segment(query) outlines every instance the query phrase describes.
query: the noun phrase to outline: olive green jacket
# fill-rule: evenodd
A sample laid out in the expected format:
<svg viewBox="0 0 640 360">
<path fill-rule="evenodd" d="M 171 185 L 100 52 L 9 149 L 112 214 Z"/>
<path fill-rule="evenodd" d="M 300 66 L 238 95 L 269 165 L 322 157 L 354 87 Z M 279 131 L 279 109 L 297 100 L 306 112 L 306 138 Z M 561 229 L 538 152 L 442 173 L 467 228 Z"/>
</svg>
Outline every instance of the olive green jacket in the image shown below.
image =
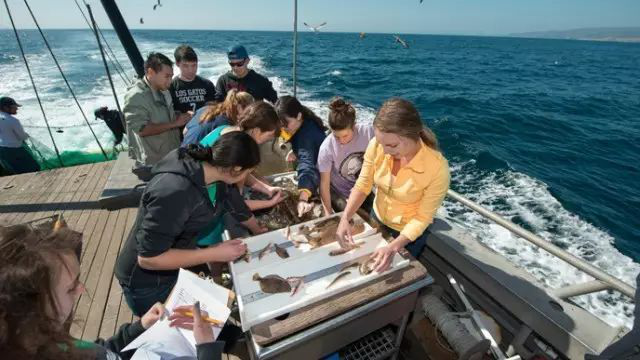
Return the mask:
<svg viewBox="0 0 640 360">
<path fill-rule="evenodd" d="M 175 113 L 173 109 L 172 100 L 169 91 L 159 91 L 152 89 L 145 77 L 136 81 L 129 89 L 125 96 L 123 110 L 126 122 L 130 157 L 136 161 L 134 168 L 149 166 L 153 165 L 163 158 L 166 154 L 180 146 L 179 130 L 176 128 L 157 135 L 143 137 L 138 134 L 144 126 L 149 123 L 161 124 L 175 121 Z"/>
</svg>

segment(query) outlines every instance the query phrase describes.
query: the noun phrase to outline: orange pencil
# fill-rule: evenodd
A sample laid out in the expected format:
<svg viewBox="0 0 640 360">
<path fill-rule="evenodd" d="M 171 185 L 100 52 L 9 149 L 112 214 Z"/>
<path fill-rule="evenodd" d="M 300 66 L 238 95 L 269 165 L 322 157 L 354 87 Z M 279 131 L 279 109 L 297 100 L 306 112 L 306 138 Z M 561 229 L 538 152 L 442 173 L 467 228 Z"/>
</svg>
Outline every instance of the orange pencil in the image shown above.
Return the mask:
<svg viewBox="0 0 640 360">
<path fill-rule="evenodd" d="M 203 315 L 202 319 L 207 322 L 217 327 L 222 327 L 224 324 L 224 322 L 217 320 L 207 316 L 205 318 Z M 192 317 L 194 316 L 192 311 L 180 309 L 174 309 L 174 311 L 186 316 Z"/>
</svg>

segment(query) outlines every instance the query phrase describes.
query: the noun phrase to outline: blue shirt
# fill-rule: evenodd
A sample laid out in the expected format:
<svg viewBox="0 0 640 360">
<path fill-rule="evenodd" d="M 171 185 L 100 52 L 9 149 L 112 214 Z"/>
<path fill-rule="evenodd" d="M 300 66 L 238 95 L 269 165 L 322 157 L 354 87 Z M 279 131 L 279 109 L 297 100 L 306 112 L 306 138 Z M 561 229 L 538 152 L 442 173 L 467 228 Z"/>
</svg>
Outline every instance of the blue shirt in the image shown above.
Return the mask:
<svg viewBox="0 0 640 360">
<path fill-rule="evenodd" d="M 0 147 L 18 148 L 22 146 L 24 142 L 28 137 L 18 119 L 11 115 L 5 112 L 0 111 Z"/>
<path fill-rule="evenodd" d="M 293 151 L 297 158 L 298 189 L 308 189 L 313 194 L 317 193 L 319 182 L 319 172 L 316 166 L 321 145 L 326 136 L 324 131 L 313 119 L 304 119 L 302 124 L 295 134 L 291 137 L 290 141 Z"/>
<path fill-rule="evenodd" d="M 215 129 L 222 125 L 229 125 L 230 121 L 225 115 L 221 114 L 211 121 L 200 123 L 200 119 L 208 107 L 207 105 L 197 111 L 185 127 L 186 131 L 181 146 L 185 147 L 190 144 L 196 144 Z"/>
</svg>

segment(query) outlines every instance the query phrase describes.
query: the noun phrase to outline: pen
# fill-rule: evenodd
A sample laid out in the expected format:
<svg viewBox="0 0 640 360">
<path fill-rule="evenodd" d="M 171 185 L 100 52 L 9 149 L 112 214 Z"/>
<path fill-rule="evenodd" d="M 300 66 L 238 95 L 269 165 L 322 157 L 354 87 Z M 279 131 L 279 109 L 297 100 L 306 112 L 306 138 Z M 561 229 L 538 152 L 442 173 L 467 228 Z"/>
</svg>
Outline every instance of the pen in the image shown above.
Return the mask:
<svg viewBox="0 0 640 360">
<path fill-rule="evenodd" d="M 212 318 L 207 316 L 203 316 L 202 319 L 207 322 L 217 327 L 221 327 L 225 324 L 223 322 Z M 193 317 L 194 316 L 192 311 L 179 309 L 174 309 L 174 311 L 181 314 L 185 316 Z"/>
</svg>

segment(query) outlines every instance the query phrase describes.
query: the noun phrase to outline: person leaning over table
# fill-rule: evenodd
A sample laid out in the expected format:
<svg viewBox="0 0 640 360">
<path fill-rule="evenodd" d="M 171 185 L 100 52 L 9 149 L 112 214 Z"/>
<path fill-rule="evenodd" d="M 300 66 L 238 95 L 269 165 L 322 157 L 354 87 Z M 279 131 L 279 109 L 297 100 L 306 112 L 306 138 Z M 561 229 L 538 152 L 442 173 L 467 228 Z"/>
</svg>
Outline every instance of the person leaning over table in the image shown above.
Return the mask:
<svg viewBox="0 0 640 360">
<path fill-rule="evenodd" d="M 389 268 L 394 255 L 403 247 L 411 253 L 414 257 L 418 257 L 424 248 L 427 235 L 426 230 L 431 223 L 447 192 L 450 180 L 448 163 L 438 148 L 437 140 L 432 131 L 423 124 L 419 113 L 411 102 L 398 98 L 392 98 L 384 103 L 373 121 L 375 136 L 370 142 L 365 153 L 362 169 L 354 187 L 351 192 L 337 230 L 338 241 L 344 248 L 354 243 L 350 233 L 349 221 L 371 191 L 375 184 L 376 188 L 374 204 L 371 214 L 394 238 L 389 244 L 375 251 L 372 255 L 375 259 L 374 268 L 376 272 L 382 272 Z"/>
</svg>

